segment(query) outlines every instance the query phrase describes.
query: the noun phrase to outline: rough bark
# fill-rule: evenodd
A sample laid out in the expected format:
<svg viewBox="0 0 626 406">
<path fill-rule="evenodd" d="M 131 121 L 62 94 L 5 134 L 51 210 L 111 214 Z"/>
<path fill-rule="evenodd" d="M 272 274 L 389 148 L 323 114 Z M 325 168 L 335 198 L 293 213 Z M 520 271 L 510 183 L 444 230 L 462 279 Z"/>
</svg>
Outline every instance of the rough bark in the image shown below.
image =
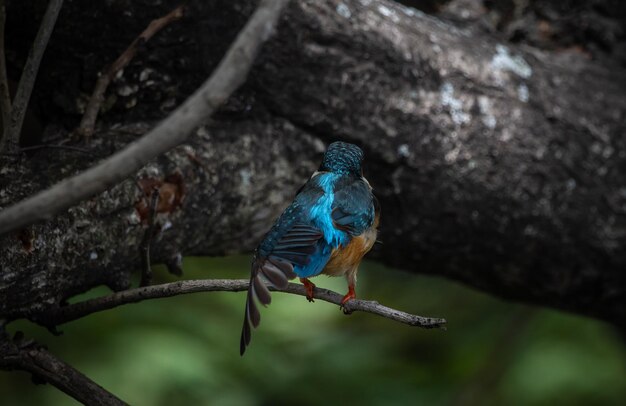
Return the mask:
<svg viewBox="0 0 626 406">
<path fill-rule="evenodd" d="M 275 36 L 264 48 L 246 84 L 207 126 L 201 128 L 186 146 L 177 148 L 111 190 L 14 236 L 0 238 L 0 318 L 30 317 L 98 284 L 105 284 L 116 290 L 128 288 L 130 273 L 140 268 L 139 248 L 146 228 L 141 218 L 141 203 L 146 194 L 135 182 L 142 178 L 157 178 L 184 191 L 182 203 L 161 210 L 158 220 L 162 230 L 153 245 L 153 262 L 175 263 L 179 255 L 219 255 L 250 251 L 297 189 L 316 167 L 325 144 L 338 138 L 360 144 L 366 152 L 366 173 L 382 204 L 381 241 L 371 256 L 398 268 L 453 278 L 501 296 L 598 317 L 620 325 L 626 324 L 626 145 L 625 138 L 626 74 L 609 60 L 601 63 L 580 52 L 556 52 L 498 42 L 497 37 L 469 24 L 455 25 L 387 1 L 293 1 Z M 142 50 L 111 88 L 110 107 L 88 147 L 90 154 L 64 150 L 41 150 L 11 164 L 5 156 L 0 173 L 0 207 L 4 207 L 89 166 L 144 132 L 187 96 L 213 68 L 255 4 L 244 2 L 192 2 L 191 18 L 163 31 Z M 87 8 L 74 1 L 62 11 L 36 86 L 37 103 L 31 107 L 50 128 L 43 140 L 79 123 L 80 93 L 90 93 L 98 70 L 125 48 L 146 23 L 176 4 L 175 2 L 110 2 Z M 9 2 L 8 14 L 17 16 L 30 6 Z M 37 136 L 23 136 L 23 145 L 42 142 Z M 7 63 L 19 66 L 19 51 Z M 20 50 L 18 41 L 6 45 Z M 118 21 L 112 29 L 106 21 Z"/>
</svg>

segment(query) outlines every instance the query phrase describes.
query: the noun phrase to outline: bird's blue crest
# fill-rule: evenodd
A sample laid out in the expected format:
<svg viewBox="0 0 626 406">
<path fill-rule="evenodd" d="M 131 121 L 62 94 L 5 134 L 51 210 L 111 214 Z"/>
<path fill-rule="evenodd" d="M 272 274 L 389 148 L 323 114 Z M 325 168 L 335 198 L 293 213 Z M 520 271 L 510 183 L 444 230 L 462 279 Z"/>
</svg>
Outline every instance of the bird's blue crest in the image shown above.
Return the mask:
<svg viewBox="0 0 626 406">
<path fill-rule="evenodd" d="M 332 142 L 329 146 L 324 156 L 322 163 L 320 167 L 320 171 L 329 171 L 339 173 L 347 173 L 360 174 L 362 161 L 364 156 L 363 151 L 357 146 L 353 144 L 341 142 Z"/>
</svg>

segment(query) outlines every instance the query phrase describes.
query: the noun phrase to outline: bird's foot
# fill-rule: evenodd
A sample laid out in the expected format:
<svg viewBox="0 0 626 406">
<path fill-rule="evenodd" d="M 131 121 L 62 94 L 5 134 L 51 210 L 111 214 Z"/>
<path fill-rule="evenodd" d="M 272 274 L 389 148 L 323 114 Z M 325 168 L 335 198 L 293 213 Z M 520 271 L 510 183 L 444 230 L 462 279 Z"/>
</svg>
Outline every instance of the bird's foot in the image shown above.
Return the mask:
<svg viewBox="0 0 626 406">
<path fill-rule="evenodd" d="M 304 285 L 306 293 L 306 297 L 309 302 L 314 302 L 314 294 L 313 292 L 316 285 L 311 282 L 306 278 L 300 278 L 301 283 Z"/>
<path fill-rule="evenodd" d="M 351 314 L 352 310 L 345 304 L 352 299 L 356 299 L 356 294 L 353 286 L 349 286 L 349 289 L 347 294 L 343 297 L 341 301 L 340 308 L 344 313 L 345 314 Z"/>
</svg>

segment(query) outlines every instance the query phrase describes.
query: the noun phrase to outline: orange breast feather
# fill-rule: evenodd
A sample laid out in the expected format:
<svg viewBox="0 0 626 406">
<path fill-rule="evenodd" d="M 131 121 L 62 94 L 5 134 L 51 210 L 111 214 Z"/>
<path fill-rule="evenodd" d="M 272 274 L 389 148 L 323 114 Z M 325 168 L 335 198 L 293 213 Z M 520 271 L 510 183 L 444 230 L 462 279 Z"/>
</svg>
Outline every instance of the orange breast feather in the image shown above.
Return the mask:
<svg viewBox="0 0 626 406">
<path fill-rule="evenodd" d="M 350 271 L 354 272 L 365 254 L 371 249 L 376 240 L 378 223 L 379 217 L 377 212 L 377 214 L 373 225 L 361 235 L 353 238 L 345 247 L 341 247 L 334 249 L 328 262 L 323 271 L 324 274 L 331 276 L 340 276 Z"/>
</svg>

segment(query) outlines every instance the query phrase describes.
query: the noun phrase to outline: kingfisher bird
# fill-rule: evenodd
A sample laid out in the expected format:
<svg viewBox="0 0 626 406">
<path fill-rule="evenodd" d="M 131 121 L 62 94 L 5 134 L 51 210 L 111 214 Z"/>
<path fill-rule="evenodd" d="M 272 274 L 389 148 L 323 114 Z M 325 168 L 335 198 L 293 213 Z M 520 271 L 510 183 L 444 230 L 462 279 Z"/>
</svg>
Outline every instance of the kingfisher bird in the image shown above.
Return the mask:
<svg viewBox="0 0 626 406">
<path fill-rule="evenodd" d="M 359 263 L 376 241 L 380 212 L 380 208 L 369 183 L 363 176 L 362 168 L 363 152 L 358 146 L 343 142 L 334 142 L 329 145 L 319 168 L 298 191 L 293 201 L 280 216 L 255 250 L 252 262 L 250 283 L 247 296 L 239 353 L 243 355 L 251 339 L 251 327 L 257 328 L 260 321 L 260 314 L 256 301 L 265 306 L 271 302 L 270 293 L 262 277 L 278 289 L 286 288 L 289 280 L 299 277 L 305 288 L 307 300 L 313 301 L 315 285 L 307 279 L 323 273 L 330 276 L 345 276 L 348 284 L 348 291 L 341 301 L 342 306 L 348 301 L 356 297 L 355 288 Z"/>
</svg>

